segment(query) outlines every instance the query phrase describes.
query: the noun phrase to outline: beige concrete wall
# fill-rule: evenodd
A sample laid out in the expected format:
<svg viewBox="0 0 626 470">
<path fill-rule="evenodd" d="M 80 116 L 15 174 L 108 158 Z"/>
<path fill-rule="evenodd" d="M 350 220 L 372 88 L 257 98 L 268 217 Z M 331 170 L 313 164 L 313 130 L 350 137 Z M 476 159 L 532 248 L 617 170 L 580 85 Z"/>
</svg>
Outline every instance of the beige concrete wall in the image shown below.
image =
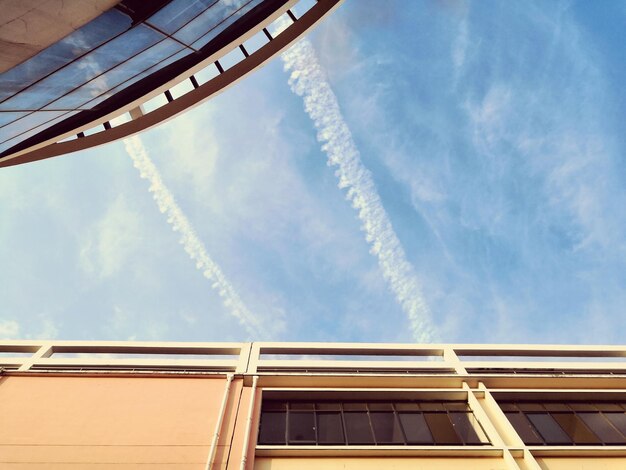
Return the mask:
<svg viewBox="0 0 626 470">
<path fill-rule="evenodd" d="M 129 468 L 152 463 L 151 468 L 203 469 L 206 461 L 224 391 L 225 378 L 156 378 L 11 376 L 0 379 L 0 469 L 21 468 Z M 226 454 L 223 447 L 230 444 L 241 382 L 235 384 L 222 430 L 222 459 Z"/>
<path fill-rule="evenodd" d="M 506 470 L 507 467 L 503 459 L 495 458 L 427 458 L 423 457 L 407 458 L 339 458 L 335 457 L 321 458 L 275 458 L 257 457 L 255 461 L 254 470 L 261 470 L 382 470 L 448 470 L 456 468 L 466 470 Z"/>
</svg>

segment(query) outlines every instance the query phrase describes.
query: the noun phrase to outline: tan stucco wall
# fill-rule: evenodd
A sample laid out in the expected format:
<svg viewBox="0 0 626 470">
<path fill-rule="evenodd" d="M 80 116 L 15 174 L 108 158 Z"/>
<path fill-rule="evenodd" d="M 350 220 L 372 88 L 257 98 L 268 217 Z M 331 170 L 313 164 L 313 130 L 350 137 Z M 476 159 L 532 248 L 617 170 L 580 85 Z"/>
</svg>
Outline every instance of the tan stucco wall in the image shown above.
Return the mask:
<svg viewBox="0 0 626 470">
<path fill-rule="evenodd" d="M 381 470 L 448 470 L 456 468 L 466 470 L 506 470 L 507 467 L 503 459 L 493 458 L 426 458 L 422 457 L 408 458 L 339 458 L 335 457 L 321 458 L 267 458 L 257 457 L 255 461 L 254 470 Z"/>
<path fill-rule="evenodd" d="M 23 468 L 130 468 L 137 465 L 151 463 L 150 468 L 164 468 L 203 469 L 206 461 L 224 391 L 225 378 L 158 378 L 9 376 L 0 379 L 0 469 Z M 233 384 L 220 440 L 221 448 L 218 457 L 225 461 L 235 421 L 242 382 L 235 380 Z"/>
<path fill-rule="evenodd" d="M 2 18 L 0 22 L 0 73 L 5 71 L 31 57 L 41 50 L 58 41 L 105 11 L 117 4 L 120 0 L 0 0 L 0 10 Z"/>
</svg>

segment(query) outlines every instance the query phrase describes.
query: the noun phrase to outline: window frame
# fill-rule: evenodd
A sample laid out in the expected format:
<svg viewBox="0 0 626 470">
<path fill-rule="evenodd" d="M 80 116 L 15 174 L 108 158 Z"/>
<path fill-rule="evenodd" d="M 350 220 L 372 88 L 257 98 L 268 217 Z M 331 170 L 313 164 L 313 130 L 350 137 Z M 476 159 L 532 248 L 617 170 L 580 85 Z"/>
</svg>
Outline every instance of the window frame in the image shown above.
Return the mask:
<svg viewBox="0 0 626 470">
<path fill-rule="evenodd" d="M 430 391 L 426 395 L 405 390 L 400 393 L 383 393 L 371 390 L 350 391 L 328 390 L 321 394 L 305 390 L 291 390 L 283 392 L 279 390 L 263 390 L 261 398 L 261 404 L 259 408 L 257 448 L 264 449 L 354 449 L 358 448 L 379 449 L 416 449 L 454 448 L 467 449 L 477 448 L 482 449 L 494 447 L 494 439 L 487 434 L 489 427 L 482 423 L 479 413 L 475 413 L 468 400 L 466 392 L 445 393 Z M 263 407 L 268 402 L 285 403 L 285 436 L 280 444 L 266 442 L 261 438 L 263 422 Z M 315 442 L 308 441 L 300 443 L 293 440 L 290 435 L 290 406 L 295 403 L 307 403 L 315 405 L 311 411 L 315 437 Z M 369 429 L 372 439 L 371 443 L 349 443 L 349 433 L 345 417 L 351 411 L 343 409 L 345 403 L 364 403 Z M 318 415 L 334 412 L 319 408 L 320 404 L 336 404 L 341 426 L 340 433 L 344 440 L 340 443 L 320 443 L 319 424 Z M 370 407 L 377 403 L 391 404 L 390 410 L 386 411 L 393 416 L 392 428 L 396 438 L 402 436 L 394 443 L 377 435 L 371 414 L 384 412 Z M 400 416 L 404 413 L 416 413 L 421 415 L 426 426 L 425 430 L 432 442 L 411 443 Z M 449 422 L 450 428 L 456 435 L 458 443 L 437 443 L 426 417 L 431 414 L 445 414 Z M 396 405 L 400 403 L 427 403 L 425 402 L 444 404 L 441 410 L 430 410 L 419 407 L 412 411 L 398 410 Z M 463 414 L 467 416 L 468 425 L 476 434 L 475 438 L 464 436 L 452 418 L 451 414 Z M 463 405 L 462 411 L 458 405 Z M 446 404 L 451 404 L 449 409 Z"/>
</svg>

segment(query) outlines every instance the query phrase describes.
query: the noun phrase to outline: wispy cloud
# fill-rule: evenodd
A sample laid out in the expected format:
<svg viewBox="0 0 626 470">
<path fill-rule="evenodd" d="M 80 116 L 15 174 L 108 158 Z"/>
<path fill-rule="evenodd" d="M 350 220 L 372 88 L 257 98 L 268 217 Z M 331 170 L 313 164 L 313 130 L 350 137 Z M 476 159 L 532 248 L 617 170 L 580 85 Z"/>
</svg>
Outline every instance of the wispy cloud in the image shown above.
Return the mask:
<svg viewBox="0 0 626 470">
<path fill-rule="evenodd" d="M 82 268 L 89 273 L 95 273 L 101 278 L 108 278 L 118 273 L 132 253 L 136 251 L 142 241 L 139 219 L 139 214 L 131 209 L 123 196 L 119 195 L 107 210 L 103 217 L 90 228 L 87 238 L 80 250 L 80 260 Z"/>
<path fill-rule="evenodd" d="M 413 268 L 409 263 L 383 206 L 371 175 L 361 161 L 359 152 L 341 113 L 337 100 L 319 64 L 314 50 L 310 42 L 304 39 L 281 55 L 286 69 L 291 72 L 289 83 L 294 93 L 303 97 L 306 111 L 313 121 L 318 133 L 318 140 L 323 143 L 322 148 L 328 156 L 328 164 L 337 167 L 336 175 L 339 179 L 339 187 L 347 190 L 347 197 L 358 212 L 372 254 L 377 256 L 380 268 L 394 295 L 408 317 L 415 340 L 421 342 L 431 342 L 436 336 L 428 307 L 421 292 L 421 286 Z"/>
<path fill-rule="evenodd" d="M 13 320 L 0 320 L 0 339 L 13 339 L 19 337 L 20 333 L 20 325 L 17 321 Z"/>
<path fill-rule="evenodd" d="M 266 337 L 266 330 L 258 317 L 248 310 L 233 287 L 217 264 L 210 258 L 205 247 L 196 234 L 190 222 L 175 201 L 173 196 L 163 182 L 159 172 L 149 157 L 147 152 L 140 139 L 136 136 L 123 140 L 126 150 L 132 159 L 135 167 L 139 170 L 142 178 L 147 179 L 150 183 L 150 191 L 160 211 L 167 215 L 167 220 L 174 230 L 180 233 L 180 242 L 191 259 L 196 262 L 196 267 L 212 283 L 211 287 L 218 292 L 224 304 L 253 338 Z"/>
</svg>

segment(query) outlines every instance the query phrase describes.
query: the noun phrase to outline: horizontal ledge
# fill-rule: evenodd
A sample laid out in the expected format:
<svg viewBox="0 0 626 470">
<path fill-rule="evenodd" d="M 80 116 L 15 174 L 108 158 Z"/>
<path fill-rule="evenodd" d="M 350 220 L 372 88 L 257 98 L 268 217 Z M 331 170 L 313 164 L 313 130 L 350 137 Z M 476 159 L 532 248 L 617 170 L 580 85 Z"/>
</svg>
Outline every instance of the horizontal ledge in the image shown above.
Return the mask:
<svg viewBox="0 0 626 470">
<path fill-rule="evenodd" d="M 255 455 L 259 457 L 327 457 L 331 456 L 350 457 L 357 457 L 361 456 L 376 457 L 389 456 L 393 457 L 410 456 L 423 456 L 434 457 L 439 456 L 462 457 L 501 457 L 505 449 L 488 446 L 439 446 L 435 445 L 429 446 L 277 446 L 257 445 Z"/>
<path fill-rule="evenodd" d="M 544 447 L 530 446 L 528 449 L 534 457 L 598 457 L 602 456 L 607 457 L 626 457 L 626 446 L 610 446 L 566 446 Z"/>
</svg>

